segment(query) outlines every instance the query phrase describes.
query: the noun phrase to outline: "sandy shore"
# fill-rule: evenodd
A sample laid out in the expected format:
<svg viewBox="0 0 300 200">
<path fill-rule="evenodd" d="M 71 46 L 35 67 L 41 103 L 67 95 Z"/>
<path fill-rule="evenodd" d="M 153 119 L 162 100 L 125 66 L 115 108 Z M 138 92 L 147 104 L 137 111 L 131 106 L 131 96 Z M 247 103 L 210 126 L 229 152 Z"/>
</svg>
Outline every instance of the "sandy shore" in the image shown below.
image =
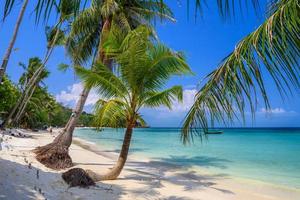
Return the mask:
<svg viewBox="0 0 300 200">
<path fill-rule="evenodd" d="M 217 174 L 201 173 L 188 169 L 182 167 L 151 160 L 130 159 L 118 180 L 101 182 L 97 183 L 97 185 L 88 189 L 78 188 L 70 188 L 64 182 L 61 177 L 62 171 L 56 171 L 48 169 L 35 160 L 34 156 L 31 150 L 37 146 L 43 145 L 49 143 L 55 136 L 55 134 L 51 135 L 47 132 L 38 132 L 40 133 L 27 132 L 30 138 L 20 138 L 8 136 L 1 136 L 5 140 L 2 144 L 3 148 L 0 152 L 0 199 L 20 200 L 25 199 L 49 199 L 53 200 L 76 199 L 105 199 L 109 200 L 120 199 L 145 199 L 186 200 L 255 200 L 296 200 L 300 199 L 300 190 L 286 188 L 253 181 L 243 180 L 227 176 L 223 174 Z M 70 149 L 70 154 L 76 167 L 80 167 L 93 170 L 99 173 L 104 173 L 113 165 L 117 155 L 111 152 L 107 152 L 85 141 L 80 140 L 76 138 L 73 143 Z"/>
</svg>

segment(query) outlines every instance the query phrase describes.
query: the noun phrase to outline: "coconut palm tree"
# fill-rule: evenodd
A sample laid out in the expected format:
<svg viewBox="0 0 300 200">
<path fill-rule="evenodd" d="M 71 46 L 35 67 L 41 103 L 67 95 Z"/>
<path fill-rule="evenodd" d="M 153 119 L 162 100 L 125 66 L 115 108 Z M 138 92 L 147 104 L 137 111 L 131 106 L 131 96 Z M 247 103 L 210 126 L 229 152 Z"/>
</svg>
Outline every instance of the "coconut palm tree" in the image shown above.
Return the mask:
<svg viewBox="0 0 300 200">
<path fill-rule="evenodd" d="M 14 46 L 15 42 L 17 38 L 18 32 L 23 18 L 28 2 L 28 0 L 24 0 L 23 4 L 20 11 L 16 24 L 14 29 L 12 37 L 5 54 L 0 67 L 0 85 L 2 82 L 3 77 L 5 74 L 6 70 L 10 56 Z"/>
<path fill-rule="evenodd" d="M 107 66 L 112 71 L 112 61 L 104 52 L 102 48 L 110 31 L 112 24 L 125 32 L 142 24 L 150 25 L 151 20 L 155 20 L 156 18 L 173 20 L 172 13 L 166 5 L 162 3 L 149 1 L 137 0 L 126 1 L 124 0 L 109 0 L 103 1 L 93 0 L 91 3 L 91 7 L 86 9 L 81 13 L 80 13 L 72 24 L 72 28 L 66 43 L 66 48 L 74 63 L 75 64 L 86 64 L 92 59 L 92 63 L 96 62 L 100 62 Z M 63 131 L 57 136 L 53 142 L 44 146 L 36 148 L 35 151 L 38 160 L 49 167 L 57 168 L 57 166 L 64 167 L 69 167 L 63 165 L 63 160 L 53 162 L 53 155 L 58 153 L 52 149 L 62 149 L 55 147 L 63 145 L 68 149 L 72 142 L 72 137 L 74 129 L 82 111 L 86 100 L 90 91 L 90 88 L 84 88 L 70 118 Z M 68 156 L 56 156 L 57 159 L 64 158 L 70 159 Z"/>
<path fill-rule="evenodd" d="M 107 54 L 113 57 L 118 67 L 115 74 L 111 71 L 103 64 L 98 62 L 91 71 L 80 67 L 76 68 L 76 72 L 84 82 L 86 87 L 96 89 L 101 97 L 98 101 L 95 111 L 95 123 L 100 127 L 126 127 L 122 148 L 116 165 L 112 168 L 108 174 L 102 175 L 98 175 L 90 171 L 88 173 L 95 181 L 104 180 L 112 180 L 117 178 L 121 172 L 126 162 L 134 127 L 138 124 L 145 124 L 140 113 L 140 109 L 144 107 L 152 107 L 165 106 L 171 109 L 172 102 L 176 100 L 182 101 L 182 87 L 177 85 L 167 89 L 163 88 L 171 76 L 189 74 L 191 72 L 183 57 L 180 53 L 173 52 L 165 46 L 159 43 L 154 43 L 150 39 L 151 30 L 144 26 L 140 26 L 128 34 L 123 41 L 119 43 L 114 39 L 109 41 L 106 48 L 108 48 Z"/>
<path fill-rule="evenodd" d="M 250 105 L 252 116 L 254 117 L 259 98 L 261 98 L 266 110 L 270 110 L 269 94 L 265 86 L 264 76 L 268 76 L 272 78 L 276 86 L 282 97 L 291 94 L 295 91 L 299 91 L 300 85 L 300 67 L 299 63 L 300 49 L 300 0 L 278 0 L 270 4 L 265 22 L 253 32 L 248 35 L 237 44 L 234 51 L 222 61 L 218 68 L 208 75 L 206 84 L 202 87 L 196 95 L 194 104 L 187 115 L 182 130 L 182 136 L 183 142 L 189 142 L 193 137 L 193 135 L 203 136 L 207 129 L 210 125 L 208 121 L 214 122 L 215 121 L 227 124 L 238 118 L 245 119 L 245 109 L 246 105 Z"/>
</svg>

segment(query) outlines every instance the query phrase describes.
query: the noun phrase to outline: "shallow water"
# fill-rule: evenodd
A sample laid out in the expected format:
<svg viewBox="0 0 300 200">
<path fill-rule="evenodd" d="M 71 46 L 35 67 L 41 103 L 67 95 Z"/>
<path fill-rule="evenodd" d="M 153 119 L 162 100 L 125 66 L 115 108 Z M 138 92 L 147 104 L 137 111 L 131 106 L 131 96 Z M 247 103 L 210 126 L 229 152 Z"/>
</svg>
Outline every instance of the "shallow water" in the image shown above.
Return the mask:
<svg viewBox="0 0 300 200">
<path fill-rule="evenodd" d="M 172 128 L 149 128 L 145 129 L 135 129 L 134 132 L 130 153 L 136 156 L 153 159 L 182 166 L 208 169 L 218 173 L 226 174 L 237 177 L 257 180 L 279 185 L 300 189 L 300 128 L 278 128 L 232 129 L 223 129 L 225 134 L 217 135 L 209 135 L 208 140 L 203 140 L 202 144 L 197 137 L 193 144 L 184 146 L 180 140 L 180 129 Z M 114 129 L 106 128 L 103 132 L 98 132 L 92 129 L 82 129 L 78 128 L 75 132 L 75 136 L 95 143 L 110 152 L 118 152 L 121 146 L 124 132 L 124 129 Z"/>
</svg>

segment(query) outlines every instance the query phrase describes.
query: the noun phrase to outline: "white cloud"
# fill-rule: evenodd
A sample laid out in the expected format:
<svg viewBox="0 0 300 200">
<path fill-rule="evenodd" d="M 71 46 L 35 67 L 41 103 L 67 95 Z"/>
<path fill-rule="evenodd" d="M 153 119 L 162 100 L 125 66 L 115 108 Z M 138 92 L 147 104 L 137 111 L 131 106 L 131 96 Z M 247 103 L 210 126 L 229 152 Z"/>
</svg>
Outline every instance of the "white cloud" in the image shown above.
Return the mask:
<svg viewBox="0 0 300 200">
<path fill-rule="evenodd" d="M 75 105 L 75 104 L 79 98 L 81 91 L 82 93 L 83 87 L 81 83 L 75 83 L 74 85 L 68 86 L 66 91 L 64 90 L 60 92 L 60 93 L 56 95 L 56 100 L 61 103 L 65 105 Z M 87 106 L 91 106 L 95 104 L 99 98 L 99 97 L 95 90 L 91 90 L 85 104 Z"/>
<path fill-rule="evenodd" d="M 196 92 L 197 94 L 197 90 L 195 89 L 187 89 L 183 91 L 183 101 L 182 103 L 178 102 L 174 102 L 172 107 L 172 111 L 179 112 L 188 111 L 194 103 Z"/>
<path fill-rule="evenodd" d="M 259 112 L 259 113 L 270 114 L 280 114 L 293 113 L 297 113 L 294 111 L 288 111 L 282 108 L 275 108 L 268 110 L 264 108 L 261 108 Z"/>
</svg>

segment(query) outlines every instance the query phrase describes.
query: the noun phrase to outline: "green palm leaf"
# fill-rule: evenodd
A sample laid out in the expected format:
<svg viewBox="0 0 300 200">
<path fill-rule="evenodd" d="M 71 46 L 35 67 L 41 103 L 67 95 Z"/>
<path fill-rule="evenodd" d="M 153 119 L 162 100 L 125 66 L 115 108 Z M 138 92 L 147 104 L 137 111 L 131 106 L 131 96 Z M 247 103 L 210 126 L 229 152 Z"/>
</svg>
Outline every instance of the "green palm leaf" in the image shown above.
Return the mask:
<svg viewBox="0 0 300 200">
<path fill-rule="evenodd" d="M 173 86 L 173 87 L 160 92 L 148 92 L 146 96 L 148 96 L 148 97 L 143 103 L 144 106 L 149 107 L 156 107 L 162 105 L 166 106 L 170 109 L 172 109 L 172 103 L 176 100 L 180 101 L 181 103 L 183 96 L 183 91 L 181 86 Z"/>
<path fill-rule="evenodd" d="M 183 55 L 180 53 L 173 52 L 168 48 L 164 45 L 158 44 L 151 50 L 149 55 L 152 59 L 151 58 L 151 62 L 147 68 L 147 72 L 145 73 L 149 73 L 149 76 L 145 79 L 144 83 L 145 87 L 153 87 L 160 88 L 171 75 L 176 74 L 191 74 L 190 68 L 189 67 L 185 62 Z M 161 67 L 164 66 L 166 67 Z"/>
<path fill-rule="evenodd" d="M 220 16 L 224 19 L 228 19 L 232 16 L 235 16 L 236 9 L 239 8 L 241 12 L 245 6 L 247 10 L 248 8 L 249 1 L 250 1 L 255 11 L 258 12 L 260 7 L 259 1 L 257 0 L 243 0 L 245 1 L 237 0 L 218 0 L 216 1 L 217 3 L 218 9 Z M 202 13 L 203 15 L 203 6 L 209 6 L 206 0 L 195 0 L 196 10 L 195 12 L 199 11 L 201 15 Z M 189 8 L 189 0 L 187 0 L 188 4 L 188 10 Z"/>
<path fill-rule="evenodd" d="M 108 101 L 102 100 L 98 100 L 97 105 L 96 103 L 95 116 L 94 123 L 99 127 L 111 127 L 116 128 L 125 127 L 126 125 L 126 114 L 124 104 L 123 102 L 117 99 L 113 99 Z"/>
<path fill-rule="evenodd" d="M 75 67 L 75 70 L 79 77 L 84 80 L 85 86 L 88 88 L 92 88 L 92 87 L 96 88 L 101 96 L 105 98 L 120 97 L 124 97 L 126 91 L 127 91 L 125 86 L 106 66 L 101 63 L 96 63 L 94 66 L 93 71 L 85 69 L 81 67 Z"/>
<path fill-rule="evenodd" d="M 79 14 L 72 24 L 71 30 L 66 43 L 66 48 L 68 53 L 72 58 L 73 62 L 78 65 L 87 62 L 93 55 L 99 44 L 101 29 L 100 30 L 101 19 L 100 21 L 101 15 L 98 7 L 92 7 L 85 10 Z"/>
</svg>

